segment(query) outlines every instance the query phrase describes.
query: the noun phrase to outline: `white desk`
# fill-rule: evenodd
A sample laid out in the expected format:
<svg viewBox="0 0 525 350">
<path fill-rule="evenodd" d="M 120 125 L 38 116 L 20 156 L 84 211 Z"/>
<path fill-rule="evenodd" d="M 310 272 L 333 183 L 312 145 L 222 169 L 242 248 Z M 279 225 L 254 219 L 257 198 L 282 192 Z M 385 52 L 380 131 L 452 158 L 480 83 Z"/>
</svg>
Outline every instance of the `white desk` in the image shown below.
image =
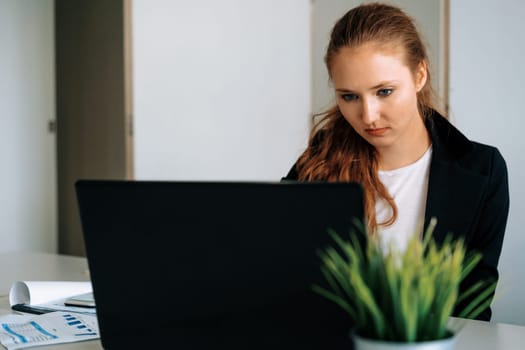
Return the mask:
<svg viewBox="0 0 525 350">
<path fill-rule="evenodd" d="M 75 281 L 89 281 L 86 259 L 77 257 L 38 253 L 10 253 L 8 254 L 0 254 L 0 314 L 10 313 L 8 298 L 8 292 L 12 283 L 19 280 L 52 280 Z M 525 338 L 525 327 L 500 323 L 493 323 L 480 321 L 464 320 L 465 323 L 458 337 L 456 350 L 520 350 L 524 348 Z M 43 347 L 37 348 L 44 350 L 102 350 L 100 341 L 83 342 Z M 0 349 L 4 348 L 0 344 Z"/>
<path fill-rule="evenodd" d="M 61 255 L 38 253 L 4 253 L 0 255 L 0 314 L 6 314 L 11 313 L 8 296 L 9 290 L 13 282 L 27 280 L 60 281 L 89 281 L 87 262 L 85 258 Z M 101 350 L 102 346 L 99 340 L 40 347 L 34 349 L 50 350 L 52 349 L 65 350 Z M 1 344 L 0 349 L 5 349 Z"/>
<path fill-rule="evenodd" d="M 464 326 L 459 333 L 458 336 L 456 350 L 519 350 L 525 348 L 525 327 L 501 323 L 496 323 L 472 320 L 465 320 L 466 322 Z"/>
</svg>

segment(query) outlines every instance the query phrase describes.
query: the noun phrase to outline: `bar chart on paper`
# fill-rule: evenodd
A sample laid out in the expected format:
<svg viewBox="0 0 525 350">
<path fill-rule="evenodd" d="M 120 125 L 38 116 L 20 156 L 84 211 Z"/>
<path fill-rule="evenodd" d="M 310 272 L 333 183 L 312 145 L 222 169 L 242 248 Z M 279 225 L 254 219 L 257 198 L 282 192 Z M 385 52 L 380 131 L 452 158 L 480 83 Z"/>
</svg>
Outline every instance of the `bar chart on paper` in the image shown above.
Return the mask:
<svg viewBox="0 0 525 350">
<path fill-rule="evenodd" d="M 95 316 L 62 312 L 54 312 L 36 316 L 20 315 L 7 315 L 0 318 L 0 342 L 9 350 L 22 349 L 28 347 L 52 344 L 75 342 L 99 338 L 98 324 Z"/>
</svg>

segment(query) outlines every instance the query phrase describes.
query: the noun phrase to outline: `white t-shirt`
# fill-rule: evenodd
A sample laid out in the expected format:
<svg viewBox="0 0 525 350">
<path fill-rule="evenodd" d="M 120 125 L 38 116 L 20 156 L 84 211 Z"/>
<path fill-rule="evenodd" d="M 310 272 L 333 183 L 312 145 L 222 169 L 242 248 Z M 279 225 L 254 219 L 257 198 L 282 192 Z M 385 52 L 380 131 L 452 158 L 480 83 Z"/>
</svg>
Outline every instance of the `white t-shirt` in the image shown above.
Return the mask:
<svg viewBox="0 0 525 350">
<path fill-rule="evenodd" d="M 405 167 L 387 171 L 378 171 L 379 179 L 386 187 L 391 196 L 393 197 L 398 209 L 398 216 L 396 221 L 390 226 L 379 226 L 379 236 L 383 249 L 386 250 L 389 244 L 394 244 L 399 250 L 404 251 L 408 241 L 414 234 L 421 236 L 423 231 L 424 218 L 427 195 L 432 147 L 429 148 L 422 157 L 415 162 Z M 377 222 L 380 223 L 391 217 L 392 212 L 391 208 L 385 200 L 376 200 L 376 214 Z"/>
</svg>

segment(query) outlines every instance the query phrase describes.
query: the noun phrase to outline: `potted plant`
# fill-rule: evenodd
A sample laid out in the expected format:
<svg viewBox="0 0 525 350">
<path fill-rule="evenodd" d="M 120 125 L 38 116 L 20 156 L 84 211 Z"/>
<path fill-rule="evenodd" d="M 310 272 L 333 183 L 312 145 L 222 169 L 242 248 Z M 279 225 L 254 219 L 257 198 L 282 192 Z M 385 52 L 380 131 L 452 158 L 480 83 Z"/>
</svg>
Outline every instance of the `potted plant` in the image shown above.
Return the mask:
<svg viewBox="0 0 525 350">
<path fill-rule="evenodd" d="M 370 349 L 416 349 L 420 348 L 445 349 L 454 349 L 455 333 L 447 328 L 447 324 L 457 302 L 474 293 L 480 294 L 466 307 L 460 317 L 474 318 L 490 305 L 490 296 L 495 291 L 496 283 L 485 281 L 479 283 L 459 296 L 459 284 L 481 259 L 481 254 L 467 254 L 463 240 L 453 240 L 449 235 L 441 245 L 437 245 L 431 237 L 437 220 L 432 219 L 422 239 L 416 235 L 410 240 L 405 251 L 400 251 L 391 246 L 386 250 L 382 248 L 377 235 L 367 237 L 365 245 L 360 244 L 358 237 L 353 233 L 346 241 L 333 231 L 329 232 L 336 244 L 320 252 L 323 274 L 328 284 L 326 288 L 318 285 L 313 286 L 314 291 L 336 303 L 348 313 L 354 322 L 351 333 L 357 350 Z"/>
</svg>

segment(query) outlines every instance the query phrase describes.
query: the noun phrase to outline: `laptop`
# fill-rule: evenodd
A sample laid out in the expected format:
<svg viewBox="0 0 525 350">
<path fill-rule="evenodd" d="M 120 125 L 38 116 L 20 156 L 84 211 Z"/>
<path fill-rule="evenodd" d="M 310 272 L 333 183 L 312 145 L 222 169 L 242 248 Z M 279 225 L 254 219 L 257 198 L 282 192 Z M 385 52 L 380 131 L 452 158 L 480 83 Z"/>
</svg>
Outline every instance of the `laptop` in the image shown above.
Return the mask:
<svg viewBox="0 0 525 350">
<path fill-rule="evenodd" d="M 353 230 L 354 218 L 362 220 L 364 216 L 362 188 L 356 183 L 319 183 L 195 182 L 84 180 L 75 183 L 87 256 L 96 304 L 102 345 L 106 349 L 152 348 L 156 346 L 177 349 L 207 349 L 221 347 L 251 349 L 282 347 L 309 349 L 351 349 L 348 333 L 351 326 L 349 316 L 337 306 L 314 292 L 311 287 L 315 284 L 327 287 L 320 269 L 319 250 L 334 244 L 326 229 L 330 228 L 344 236 Z"/>
</svg>

